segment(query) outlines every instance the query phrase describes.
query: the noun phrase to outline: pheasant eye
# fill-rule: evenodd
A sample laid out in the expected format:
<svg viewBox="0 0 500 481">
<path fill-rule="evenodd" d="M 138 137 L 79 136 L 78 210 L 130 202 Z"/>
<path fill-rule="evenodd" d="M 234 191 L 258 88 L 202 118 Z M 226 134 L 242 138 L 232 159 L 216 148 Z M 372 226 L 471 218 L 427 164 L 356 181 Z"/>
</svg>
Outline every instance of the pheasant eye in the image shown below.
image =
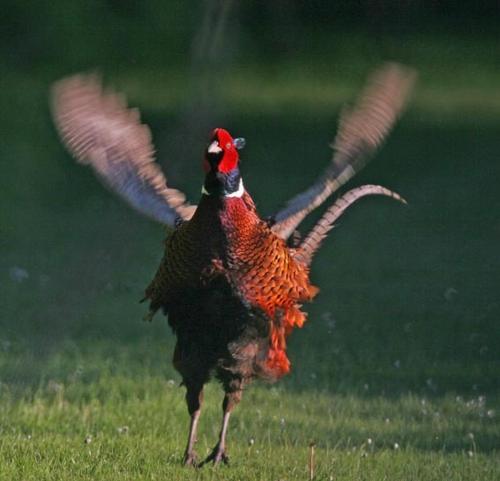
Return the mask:
<svg viewBox="0 0 500 481">
<path fill-rule="evenodd" d="M 231 145 L 231 143 L 227 143 L 226 145 L 226 149 L 230 149 Z"/>
</svg>

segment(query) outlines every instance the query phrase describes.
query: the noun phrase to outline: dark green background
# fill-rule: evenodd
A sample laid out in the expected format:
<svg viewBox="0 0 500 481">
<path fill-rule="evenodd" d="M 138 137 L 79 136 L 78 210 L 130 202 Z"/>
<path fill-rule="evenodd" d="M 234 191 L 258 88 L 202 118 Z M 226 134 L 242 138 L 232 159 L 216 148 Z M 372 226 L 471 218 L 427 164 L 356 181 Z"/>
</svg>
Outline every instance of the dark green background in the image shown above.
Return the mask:
<svg viewBox="0 0 500 481">
<path fill-rule="evenodd" d="M 161 315 L 150 325 L 139 322 L 146 308 L 138 302 L 162 254 L 163 229 L 131 211 L 97 183 L 89 171 L 74 164 L 60 145 L 50 119 L 48 104 L 50 83 L 70 73 L 98 69 L 106 81 L 124 91 L 152 128 L 158 155 L 172 184 L 185 190 L 195 203 L 202 180 L 200 156 L 210 128 L 219 125 L 247 138 L 242 167 L 246 184 L 264 216 L 309 184 L 329 161 L 329 145 L 342 104 L 353 99 L 369 72 L 386 59 L 417 67 L 420 79 L 411 107 L 379 154 L 351 184 L 380 183 L 400 192 L 410 202 L 407 208 L 381 198 L 364 199 L 343 218 L 313 263 L 312 278 L 322 291 L 310 310 L 310 323 L 292 336 L 290 349 L 294 372 L 285 383 L 291 389 L 315 388 L 392 394 L 409 390 L 437 394 L 448 392 L 497 392 L 499 365 L 499 282 L 500 72 L 499 11 L 494 2 L 391 2 L 232 2 L 222 37 L 214 44 L 214 29 L 223 2 L 95 1 L 3 2 L 0 41 L 0 337 L 2 353 L 0 381 L 28 387 L 53 374 L 49 359 L 71 346 L 74 351 L 98 342 L 109 346 L 111 359 L 120 346 L 131 346 L 130 369 L 157 358 L 159 345 L 171 347 L 173 339 Z M 167 366 L 169 353 L 163 347 L 161 353 Z M 202 36 L 204 21 L 209 35 Z"/>
</svg>

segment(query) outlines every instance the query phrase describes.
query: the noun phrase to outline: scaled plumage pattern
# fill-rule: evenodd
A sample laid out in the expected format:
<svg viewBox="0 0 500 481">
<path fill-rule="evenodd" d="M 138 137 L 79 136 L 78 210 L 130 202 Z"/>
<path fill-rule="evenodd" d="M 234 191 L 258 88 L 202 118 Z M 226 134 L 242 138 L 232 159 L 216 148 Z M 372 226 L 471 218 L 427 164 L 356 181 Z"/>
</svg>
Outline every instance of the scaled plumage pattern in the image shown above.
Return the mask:
<svg viewBox="0 0 500 481">
<path fill-rule="evenodd" d="M 301 327 L 306 319 L 300 305 L 313 299 L 318 290 L 309 280 L 310 264 L 322 241 L 348 206 L 363 196 L 375 194 L 387 196 L 405 202 L 399 195 L 381 186 L 367 185 L 348 191 L 332 205 L 301 243 L 290 246 L 290 237 L 307 214 L 323 202 L 358 171 L 383 141 L 403 109 L 415 78 L 414 71 L 395 64 L 386 64 L 372 75 L 354 107 L 342 115 L 331 164 L 313 186 L 294 198 L 281 210 L 266 220 L 259 216 L 251 197 L 244 187 L 239 168 L 239 150 L 244 144 L 243 139 L 233 139 L 225 129 L 214 129 L 203 158 L 203 166 L 206 175 L 199 206 L 188 205 L 182 193 L 167 186 L 166 179 L 154 160 L 149 129 L 140 123 L 138 111 L 128 110 L 123 98 L 103 89 L 95 76 L 74 76 L 56 83 L 53 88 L 52 109 L 56 125 L 64 143 L 79 162 L 90 165 L 102 181 L 142 213 L 168 226 L 170 230 L 163 259 L 146 292 L 150 305 L 149 320 L 161 308 L 177 337 L 173 363 L 182 377 L 191 421 L 184 463 L 190 465 L 197 463 L 194 448 L 203 395 L 203 386 L 213 374 L 224 387 L 223 420 L 219 441 L 206 461 L 227 462 L 225 441 L 230 413 L 241 398 L 243 387 L 256 377 L 274 381 L 290 371 L 290 362 L 286 354 L 286 339 L 294 327 Z"/>
</svg>

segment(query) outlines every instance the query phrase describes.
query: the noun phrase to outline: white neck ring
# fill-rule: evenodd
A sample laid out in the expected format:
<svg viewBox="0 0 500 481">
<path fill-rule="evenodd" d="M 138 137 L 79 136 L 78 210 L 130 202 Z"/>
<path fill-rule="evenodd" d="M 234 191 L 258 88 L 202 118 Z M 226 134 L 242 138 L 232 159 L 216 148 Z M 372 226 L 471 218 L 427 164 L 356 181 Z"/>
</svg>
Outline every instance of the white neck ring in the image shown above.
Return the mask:
<svg viewBox="0 0 500 481">
<path fill-rule="evenodd" d="M 235 197 L 239 198 L 243 196 L 244 192 L 244 188 L 242 179 L 240 177 L 238 188 L 237 190 L 231 193 L 225 194 L 224 197 L 230 197 L 228 198 Z"/>
<path fill-rule="evenodd" d="M 239 182 L 238 189 L 235 191 L 230 193 L 224 194 L 224 197 L 229 198 L 241 198 L 243 195 L 245 191 L 242 179 L 240 179 Z M 206 189 L 204 185 L 202 185 L 201 193 L 204 195 L 211 195 Z"/>
</svg>

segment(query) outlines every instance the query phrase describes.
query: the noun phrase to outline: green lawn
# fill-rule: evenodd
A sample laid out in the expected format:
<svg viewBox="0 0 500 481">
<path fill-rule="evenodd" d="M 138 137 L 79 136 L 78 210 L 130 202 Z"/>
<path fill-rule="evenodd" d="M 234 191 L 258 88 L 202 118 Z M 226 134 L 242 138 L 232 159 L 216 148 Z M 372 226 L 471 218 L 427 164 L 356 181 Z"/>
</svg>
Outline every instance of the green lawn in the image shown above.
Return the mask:
<svg viewBox="0 0 500 481">
<path fill-rule="evenodd" d="M 495 480 L 500 472 L 499 321 L 498 191 L 500 138 L 497 119 L 500 111 L 499 78 L 475 49 L 447 60 L 461 71 L 444 77 L 437 57 L 425 64 L 425 44 L 410 55 L 421 71 L 421 83 L 412 107 L 378 156 L 352 184 L 381 183 L 400 192 L 410 202 L 407 208 L 383 199 L 365 199 L 340 221 L 313 265 L 312 278 L 322 291 L 309 310 L 309 322 L 289 340 L 293 374 L 274 386 L 256 384 L 248 389 L 232 420 L 229 438 L 232 466 L 191 471 L 179 467 L 189 423 L 179 379 L 170 364 L 174 339 L 161 315 L 151 325 L 140 322 L 146 308 L 138 302 L 162 255 L 164 230 L 133 213 L 99 185 L 88 170 L 73 164 L 58 142 L 46 107 L 48 83 L 57 75 L 48 71 L 34 75 L 10 72 L 0 79 L 0 101 L 9 116 L 2 119 L 0 214 L 0 480 L 222 479 L 253 480 L 308 480 L 309 444 L 316 442 L 316 480 Z M 328 146 L 340 107 L 362 83 L 363 67 L 334 71 L 313 59 L 318 69 L 307 75 L 293 64 L 276 72 L 268 66 L 237 70 L 226 79 L 225 102 L 215 121 L 247 139 L 242 168 L 246 184 L 264 216 L 309 183 L 329 160 Z M 169 179 L 196 200 L 202 176 L 198 159 L 186 156 L 181 142 L 172 137 L 187 90 L 182 86 L 182 74 L 163 70 L 156 73 L 132 71 L 110 74 L 143 111 L 152 128 L 160 158 L 167 160 Z M 221 392 L 215 384 L 208 387 L 198 449 L 202 456 L 214 445 L 219 427 Z M 474 64 L 471 51 L 479 54 Z"/>
<path fill-rule="evenodd" d="M 316 442 L 316 479 L 495 480 L 500 466 L 498 454 L 499 429 L 496 422 L 498 398 L 486 396 L 433 395 L 431 391 L 387 396 L 371 393 L 370 387 L 358 393 L 337 394 L 321 389 L 321 382 L 311 377 L 306 381 L 310 388 L 302 389 L 292 382 L 270 387 L 256 386 L 250 388 L 233 416 L 230 438 L 231 467 L 205 467 L 196 474 L 201 479 L 308 479 L 309 443 Z M 0 479 L 42 480 L 93 479 L 193 479 L 192 470 L 180 467 L 187 426 L 187 416 L 178 377 L 166 361 L 167 350 L 161 342 L 145 337 L 141 342 L 113 345 L 107 342 L 77 344 L 66 342 L 57 351 L 43 357 L 42 382 L 30 394 L 17 392 L 6 384 L 2 385 L 1 403 Z M 217 386 L 210 384 L 207 393 L 198 446 L 199 456 L 207 455 L 217 437 L 220 414 L 221 393 Z M 2 354 L 2 371 L 9 364 L 8 355 Z M 25 363 L 38 362 L 33 359 L 24 359 Z"/>
</svg>

